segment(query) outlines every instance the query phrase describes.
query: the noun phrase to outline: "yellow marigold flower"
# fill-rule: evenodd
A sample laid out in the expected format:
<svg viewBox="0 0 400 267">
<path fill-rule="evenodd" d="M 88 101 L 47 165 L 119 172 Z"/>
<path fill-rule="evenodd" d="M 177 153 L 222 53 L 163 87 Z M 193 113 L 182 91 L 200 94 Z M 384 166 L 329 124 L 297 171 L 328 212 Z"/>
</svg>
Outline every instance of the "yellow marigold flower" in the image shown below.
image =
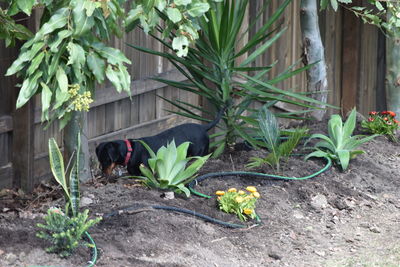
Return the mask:
<svg viewBox="0 0 400 267">
<path fill-rule="evenodd" d="M 240 190 L 238 192 L 239 195 L 243 195 L 247 193 L 244 192 L 246 191 Z"/>
<path fill-rule="evenodd" d="M 257 198 L 260 198 L 260 194 L 257 192 L 253 192 L 252 195 Z"/>
<path fill-rule="evenodd" d="M 237 189 L 235 188 L 230 188 L 229 187 L 228 192 L 235 192 L 233 193 L 237 192 Z"/>
<path fill-rule="evenodd" d="M 240 196 L 237 196 L 235 199 L 236 202 L 238 203 L 242 203 L 244 200 L 244 198 Z"/>
<path fill-rule="evenodd" d="M 257 192 L 257 191 L 256 187 L 252 186 L 249 186 L 245 189 L 248 191 L 252 193 Z"/>
<path fill-rule="evenodd" d="M 217 190 L 215 194 L 219 196 L 222 196 L 226 193 L 223 191 L 218 190 L 218 192 Z"/>
<path fill-rule="evenodd" d="M 250 215 L 255 211 L 252 209 L 246 208 L 243 210 L 244 214 L 249 215 Z"/>
</svg>

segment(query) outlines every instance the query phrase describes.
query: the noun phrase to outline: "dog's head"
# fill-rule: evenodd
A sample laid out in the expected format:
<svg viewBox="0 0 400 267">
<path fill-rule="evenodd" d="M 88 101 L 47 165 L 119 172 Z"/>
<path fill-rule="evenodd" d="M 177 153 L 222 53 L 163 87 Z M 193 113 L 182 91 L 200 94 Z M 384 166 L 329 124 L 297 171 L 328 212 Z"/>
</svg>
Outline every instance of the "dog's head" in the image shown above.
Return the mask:
<svg viewBox="0 0 400 267">
<path fill-rule="evenodd" d="M 116 165 L 116 161 L 118 160 L 119 153 L 118 148 L 118 144 L 114 142 L 104 142 L 99 144 L 96 148 L 96 154 L 98 159 L 100 163 L 100 167 L 103 173 L 107 175 L 111 174 Z"/>
</svg>

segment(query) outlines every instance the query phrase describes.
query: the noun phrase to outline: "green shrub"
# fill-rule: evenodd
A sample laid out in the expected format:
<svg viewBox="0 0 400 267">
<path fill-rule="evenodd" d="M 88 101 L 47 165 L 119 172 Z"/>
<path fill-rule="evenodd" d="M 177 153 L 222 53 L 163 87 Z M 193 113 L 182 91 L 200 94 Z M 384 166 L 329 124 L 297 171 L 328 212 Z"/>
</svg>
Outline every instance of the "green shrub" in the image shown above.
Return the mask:
<svg viewBox="0 0 400 267">
<path fill-rule="evenodd" d="M 79 245 L 90 246 L 88 242 L 82 240 L 83 235 L 90 227 L 99 222 L 101 218 L 97 218 L 88 220 L 88 209 L 81 213 L 77 213 L 74 217 L 71 218 L 67 216 L 59 209 L 52 208 L 47 211 L 47 215 L 44 217 L 46 224 L 37 224 L 37 226 L 45 230 L 37 232 L 38 237 L 49 241 L 53 244 L 45 250 L 48 252 L 58 253 L 62 257 L 68 257 Z"/>
</svg>

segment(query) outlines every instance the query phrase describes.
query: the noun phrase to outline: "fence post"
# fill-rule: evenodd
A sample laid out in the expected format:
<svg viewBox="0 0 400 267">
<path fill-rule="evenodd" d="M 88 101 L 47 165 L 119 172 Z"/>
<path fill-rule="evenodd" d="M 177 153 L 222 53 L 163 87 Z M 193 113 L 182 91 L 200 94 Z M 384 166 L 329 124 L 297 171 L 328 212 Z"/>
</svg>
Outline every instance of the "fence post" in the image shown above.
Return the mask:
<svg viewBox="0 0 400 267">
<path fill-rule="evenodd" d="M 341 100 L 342 114 L 346 115 L 350 110 L 356 106 L 357 102 L 357 93 L 359 86 L 360 51 L 361 37 L 361 19 L 350 12 L 343 12 L 343 21 L 342 54 L 342 67 Z M 360 1 L 355 1 L 355 5 Z"/>
<path fill-rule="evenodd" d="M 12 149 L 13 153 L 12 158 L 14 176 L 13 187 L 21 188 L 26 192 L 32 192 L 34 185 L 34 118 L 35 114 L 34 110 L 35 104 L 35 99 L 33 96 L 24 106 L 14 111 L 13 118 L 13 130 Z M 36 16 L 34 11 L 31 16 L 27 17 L 24 15 L 17 15 L 16 18 L 23 22 L 21 24 L 33 31 L 35 28 L 35 22 Z M 15 94 L 13 100 L 17 100 L 18 96 L 19 90 L 14 90 Z M 13 102 L 14 108 L 16 102 Z"/>
<path fill-rule="evenodd" d="M 34 100 L 33 98 L 22 107 L 16 110 L 14 114 L 14 119 L 13 123 L 14 127 L 13 132 L 13 156 L 14 182 L 14 186 L 21 188 L 26 192 L 30 192 L 33 190 L 34 182 L 33 167 L 34 169 Z"/>
</svg>

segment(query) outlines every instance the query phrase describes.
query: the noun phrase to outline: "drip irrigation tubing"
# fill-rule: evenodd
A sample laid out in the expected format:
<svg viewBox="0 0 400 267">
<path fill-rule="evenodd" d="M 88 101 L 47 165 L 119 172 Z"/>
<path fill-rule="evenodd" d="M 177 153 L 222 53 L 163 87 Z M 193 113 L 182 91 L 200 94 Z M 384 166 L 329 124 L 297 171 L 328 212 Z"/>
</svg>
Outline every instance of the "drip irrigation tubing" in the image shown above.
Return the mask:
<svg viewBox="0 0 400 267">
<path fill-rule="evenodd" d="M 84 266 L 87 267 L 93 267 L 95 264 L 97 260 L 98 255 L 97 248 L 97 247 L 93 239 L 88 232 L 85 232 L 85 236 L 88 240 L 90 245 L 91 251 L 91 258 L 89 262 L 88 260 L 88 265 Z M 35 265 L 31 265 L 28 267 L 58 267 L 56 266 L 51 266 Z"/>
<path fill-rule="evenodd" d="M 201 193 L 195 190 L 194 187 L 195 185 L 208 178 L 214 177 L 231 176 L 249 176 L 262 178 L 267 179 L 294 180 L 304 180 L 312 178 L 328 170 L 332 166 L 332 162 L 330 158 L 325 158 L 327 162 L 325 166 L 318 171 L 307 176 L 301 177 L 288 177 L 276 175 L 260 173 L 252 172 L 237 171 L 229 172 L 220 172 L 210 173 L 200 176 L 191 182 L 188 186 L 190 191 L 195 195 L 205 198 L 212 198 L 212 197 Z M 235 224 L 222 221 L 200 213 L 191 210 L 170 206 L 152 205 L 145 207 L 135 204 L 130 206 L 111 212 L 107 214 L 103 215 L 103 218 L 107 218 L 121 214 L 125 212 L 134 211 L 147 211 L 152 209 L 159 210 L 163 210 L 177 212 L 192 215 L 200 218 L 206 221 L 223 226 L 230 228 L 245 228 L 249 225 L 239 224 Z M 260 217 L 256 216 L 257 225 L 261 223 Z"/>
</svg>

